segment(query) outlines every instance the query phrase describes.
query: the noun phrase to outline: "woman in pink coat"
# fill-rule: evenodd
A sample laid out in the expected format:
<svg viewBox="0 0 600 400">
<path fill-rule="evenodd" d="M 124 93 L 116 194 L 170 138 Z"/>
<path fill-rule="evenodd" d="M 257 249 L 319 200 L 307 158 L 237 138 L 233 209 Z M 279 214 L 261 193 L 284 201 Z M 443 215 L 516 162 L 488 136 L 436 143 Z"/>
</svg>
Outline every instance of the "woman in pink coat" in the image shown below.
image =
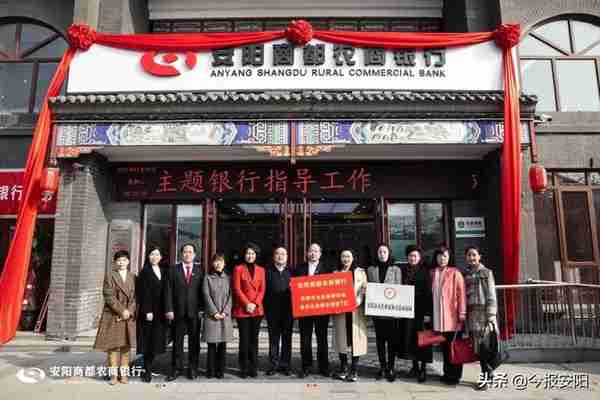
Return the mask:
<svg viewBox="0 0 600 400">
<path fill-rule="evenodd" d="M 462 274 L 457 268 L 449 266 L 450 250 L 443 246 L 435 250 L 433 257 L 433 266 L 431 273 L 433 300 L 433 330 L 441 333 L 446 337 L 446 341 L 442 343 L 443 361 L 443 371 L 442 382 L 451 385 L 457 385 L 462 376 L 463 364 L 451 364 L 449 360 L 450 356 L 450 343 L 455 337 L 459 339 L 462 335 L 463 324 L 467 316 L 466 303 L 465 284 Z"/>
</svg>

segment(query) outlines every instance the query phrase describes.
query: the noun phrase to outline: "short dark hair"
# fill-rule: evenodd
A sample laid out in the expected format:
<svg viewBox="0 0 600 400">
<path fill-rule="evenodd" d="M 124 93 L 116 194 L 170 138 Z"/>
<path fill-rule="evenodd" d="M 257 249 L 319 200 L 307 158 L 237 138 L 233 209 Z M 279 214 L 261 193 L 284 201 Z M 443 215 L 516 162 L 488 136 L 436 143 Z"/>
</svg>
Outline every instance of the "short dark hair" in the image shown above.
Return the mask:
<svg viewBox="0 0 600 400">
<path fill-rule="evenodd" d="M 273 253 L 274 255 L 275 251 L 281 248 L 287 251 L 287 247 L 280 243 L 275 243 L 272 248 Z"/>
<path fill-rule="evenodd" d="M 405 249 L 405 255 L 407 256 L 411 253 L 415 251 L 418 252 L 421 256 L 423 255 L 423 251 L 419 246 L 413 245 L 407 245 Z"/>
<path fill-rule="evenodd" d="M 469 245 L 465 250 L 465 256 L 469 251 L 470 250 L 475 250 L 480 255 L 482 255 L 482 253 L 479 247 L 475 245 Z"/>
<path fill-rule="evenodd" d="M 451 253 L 450 249 L 446 246 L 442 245 L 437 248 L 434 251 L 432 258 L 432 266 L 437 268 L 438 264 L 437 259 L 438 255 L 442 254 L 446 252 L 448 253 L 449 257 L 451 257 Z"/>
<path fill-rule="evenodd" d="M 216 260 L 222 260 L 225 264 L 225 258 L 224 254 L 220 252 L 216 252 L 211 258 L 210 260 L 210 264 L 208 269 L 209 273 L 211 273 L 215 272 L 214 266 L 213 265 Z"/>
<path fill-rule="evenodd" d="M 247 242 L 244 246 L 241 251 L 241 256 L 244 260 L 247 252 L 247 250 L 252 249 L 256 254 L 257 259 L 260 253 L 260 247 L 255 243 L 251 242 Z"/>
<path fill-rule="evenodd" d="M 122 257 L 129 259 L 127 260 L 130 260 L 130 255 L 128 251 L 124 250 L 119 250 L 114 254 L 113 261 L 115 261 L 119 258 L 123 258 Z"/>
<path fill-rule="evenodd" d="M 180 249 L 180 252 L 183 252 L 184 248 L 188 246 L 192 247 L 192 248 L 194 251 L 194 253 L 197 253 L 197 249 L 195 244 L 190 242 L 186 242 L 188 243 L 183 244 Z"/>
</svg>

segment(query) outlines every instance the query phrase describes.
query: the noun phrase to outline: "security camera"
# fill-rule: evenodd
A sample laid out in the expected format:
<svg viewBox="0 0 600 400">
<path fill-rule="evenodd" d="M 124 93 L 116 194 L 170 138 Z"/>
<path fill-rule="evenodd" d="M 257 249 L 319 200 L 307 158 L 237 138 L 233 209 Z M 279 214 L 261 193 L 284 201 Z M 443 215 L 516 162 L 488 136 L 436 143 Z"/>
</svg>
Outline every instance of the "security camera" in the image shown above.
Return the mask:
<svg viewBox="0 0 600 400">
<path fill-rule="evenodd" d="M 546 114 L 536 114 L 534 117 L 534 123 L 537 124 L 542 124 L 551 122 L 553 119 L 552 115 Z"/>
</svg>

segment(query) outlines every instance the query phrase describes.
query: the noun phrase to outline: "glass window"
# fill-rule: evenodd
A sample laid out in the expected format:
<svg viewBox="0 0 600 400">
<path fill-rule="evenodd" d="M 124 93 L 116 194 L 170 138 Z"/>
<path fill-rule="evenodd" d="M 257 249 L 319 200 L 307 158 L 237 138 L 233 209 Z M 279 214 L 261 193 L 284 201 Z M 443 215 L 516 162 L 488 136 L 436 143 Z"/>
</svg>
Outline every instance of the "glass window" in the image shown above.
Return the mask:
<svg viewBox="0 0 600 400">
<path fill-rule="evenodd" d="M 180 249 L 184 244 L 191 243 L 195 245 L 196 249 L 196 256 L 195 261 L 199 263 L 202 259 L 201 257 L 202 245 L 202 233 L 203 209 L 201 205 L 178 205 L 177 210 L 176 248 L 177 250 L 176 261 L 179 262 L 180 258 Z"/>
<path fill-rule="evenodd" d="M 597 45 L 592 48 L 592 49 L 587 52 L 586 51 L 586 55 L 591 56 L 600 56 L 600 44 Z"/>
<path fill-rule="evenodd" d="M 26 52 L 37 45 L 55 35 L 55 32 L 48 29 L 39 25 L 27 24 L 23 24 L 22 27 L 20 41 L 20 46 L 21 52 Z"/>
<path fill-rule="evenodd" d="M 570 38 L 569 32 L 568 21 L 565 20 L 561 21 L 556 21 L 542 26 L 536 29 L 534 33 L 538 34 L 549 41 L 556 44 L 561 48 L 566 51 L 571 52 Z"/>
<path fill-rule="evenodd" d="M 420 245 L 424 251 L 424 255 L 428 257 L 432 255 L 435 248 L 445 243 L 444 223 L 443 212 L 443 205 L 439 203 L 424 203 L 419 205 L 421 227 L 420 232 Z"/>
<path fill-rule="evenodd" d="M 521 63 L 523 82 L 523 91 L 526 93 L 535 93 L 538 97 L 538 103 L 536 107 L 538 111 L 556 111 L 556 105 L 551 65 L 551 60 L 522 60 Z"/>
<path fill-rule="evenodd" d="M 560 255 L 560 244 L 558 234 L 558 228 L 556 211 L 555 206 L 555 191 L 549 190 L 542 193 L 534 194 L 534 202 L 535 220 L 538 246 L 537 247 L 540 269 L 540 279 L 553 281 L 561 279 L 560 273 L 560 269 L 556 270 L 553 265 L 560 265 L 561 256 Z"/>
<path fill-rule="evenodd" d="M 537 95 L 539 101 L 537 107 L 537 111 L 564 111 L 568 112 L 587 111 L 600 111 L 600 94 L 597 70 L 600 68 L 600 26 L 587 22 L 570 19 L 565 19 L 549 23 L 533 29 L 521 42 L 519 46 L 519 53 L 521 57 L 521 74 L 524 93 Z M 555 99 L 560 99 L 559 105 Z"/>
<path fill-rule="evenodd" d="M 58 63 L 40 63 L 38 73 L 38 80 L 36 88 L 36 94 L 34 110 L 39 111 L 40 106 L 43 100 L 58 65 Z M 66 86 L 66 82 L 60 92 L 64 94 Z"/>
<path fill-rule="evenodd" d="M 519 50 L 520 56 L 558 56 L 562 55 L 562 53 L 550 46 L 536 38 L 532 36 L 527 36 L 519 45 Z"/>
<path fill-rule="evenodd" d="M 598 172 L 592 172 L 588 174 L 589 185 L 600 185 L 600 173 Z"/>
<path fill-rule="evenodd" d="M 568 261 L 594 261 L 591 227 L 591 222 L 589 216 L 589 208 L 587 192 L 577 192 L 569 191 L 561 193 L 565 234 L 567 257 Z"/>
<path fill-rule="evenodd" d="M 170 260 L 169 256 L 171 248 L 172 218 L 172 205 L 147 205 L 145 209 L 145 242 L 146 250 L 153 246 L 158 246 L 162 251 L 163 258 L 162 256 L 163 263 L 168 264 Z"/>
<path fill-rule="evenodd" d="M 0 25 L 0 58 L 6 58 L 14 56 L 15 50 L 15 39 L 16 25 Z"/>
<path fill-rule="evenodd" d="M 390 246 L 396 262 L 407 262 L 405 252 L 406 247 L 410 245 L 416 245 L 417 241 L 416 204 L 409 204 L 398 203 L 389 205 L 389 219 L 390 241 Z"/>
<path fill-rule="evenodd" d="M 59 61 L 67 47 L 67 43 L 59 33 L 40 25 L 19 23 L 0 25 L 0 111 L 17 112 L 27 113 L 37 111 L 55 71 Z M 33 84 L 36 88 L 34 94 L 31 89 Z M 15 52 L 19 48 L 19 55 Z"/>
<path fill-rule="evenodd" d="M 52 41 L 48 44 L 33 52 L 28 54 L 27 58 L 61 58 L 67 49 L 67 42 L 60 37 Z"/>
<path fill-rule="evenodd" d="M 0 110 L 12 112 L 28 112 L 32 78 L 33 64 L 25 63 L 0 63 Z"/>
<path fill-rule="evenodd" d="M 574 38 L 574 42 L 575 52 L 580 52 L 597 41 L 600 41 L 600 28 L 592 24 L 586 22 L 578 21 L 572 21 L 572 27 Z"/>
<path fill-rule="evenodd" d="M 558 77 L 558 86 L 562 111 L 600 111 L 600 102 L 595 62 L 592 60 L 557 60 L 556 65 Z"/>
<path fill-rule="evenodd" d="M 556 172 L 555 175 L 556 179 L 558 179 L 559 184 L 564 186 L 567 185 L 586 185 L 585 178 L 585 172 Z"/>
</svg>

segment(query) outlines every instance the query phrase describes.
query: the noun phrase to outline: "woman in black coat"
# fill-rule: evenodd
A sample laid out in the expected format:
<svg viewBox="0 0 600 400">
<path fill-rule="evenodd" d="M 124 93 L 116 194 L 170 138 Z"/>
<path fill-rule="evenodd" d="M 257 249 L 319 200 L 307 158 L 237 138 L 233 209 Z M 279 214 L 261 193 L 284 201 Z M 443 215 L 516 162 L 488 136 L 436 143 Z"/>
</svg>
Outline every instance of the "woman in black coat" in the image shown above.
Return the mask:
<svg viewBox="0 0 600 400">
<path fill-rule="evenodd" d="M 415 288 L 415 312 L 414 319 L 401 319 L 401 328 L 402 332 L 399 352 L 402 358 L 407 358 L 412 360 L 412 369 L 408 372 L 408 377 L 417 377 L 419 383 L 426 381 L 426 364 L 432 362 L 433 354 L 431 346 L 422 348 L 418 347 L 417 332 L 427 329 L 431 329 L 432 324 L 433 302 L 430 273 L 429 269 L 424 265 L 422 257 L 422 250 L 415 246 L 407 246 L 406 251 L 408 265 L 402 270 L 403 285 L 413 285 Z"/>
<path fill-rule="evenodd" d="M 142 329 L 141 335 L 142 343 L 141 350 L 144 356 L 144 369 L 143 380 L 146 382 L 151 382 L 152 376 L 152 365 L 156 356 L 165 352 L 166 344 L 166 334 L 168 327 L 165 317 L 164 304 L 164 295 L 167 278 L 167 274 L 164 268 L 160 267 L 160 262 L 162 258 L 161 251 L 158 247 L 151 247 L 148 253 L 144 267 L 138 277 L 137 287 L 138 303 Z"/>
</svg>

